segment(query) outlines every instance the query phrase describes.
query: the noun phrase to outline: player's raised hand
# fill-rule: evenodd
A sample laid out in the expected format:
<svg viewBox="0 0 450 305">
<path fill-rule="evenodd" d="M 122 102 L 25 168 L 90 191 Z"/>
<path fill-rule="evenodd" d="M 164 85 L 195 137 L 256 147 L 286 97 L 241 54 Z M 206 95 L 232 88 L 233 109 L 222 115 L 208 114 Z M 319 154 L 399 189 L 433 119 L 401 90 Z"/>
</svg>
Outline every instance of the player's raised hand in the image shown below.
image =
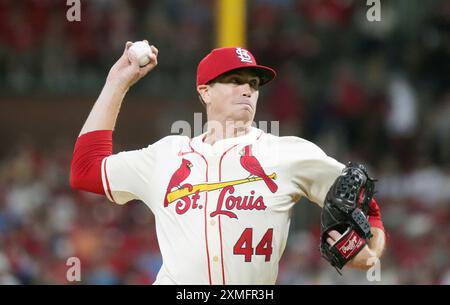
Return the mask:
<svg viewBox="0 0 450 305">
<path fill-rule="evenodd" d="M 140 67 L 138 58 L 136 58 L 132 52 L 129 52 L 130 47 L 134 44 L 131 42 L 126 42 L 124 51 L 122 55 L 112 67 L 109 72 L 107 79 L 107 82 L 110 82 L 119 87 L 125 90 L 127 90 L 140 79 L 143 77 L 157 65 L 158 50 L 155 46 L 150 46 L 151 50 L 148 54 L 150 61 L 146 66 Z"/>
</svg>

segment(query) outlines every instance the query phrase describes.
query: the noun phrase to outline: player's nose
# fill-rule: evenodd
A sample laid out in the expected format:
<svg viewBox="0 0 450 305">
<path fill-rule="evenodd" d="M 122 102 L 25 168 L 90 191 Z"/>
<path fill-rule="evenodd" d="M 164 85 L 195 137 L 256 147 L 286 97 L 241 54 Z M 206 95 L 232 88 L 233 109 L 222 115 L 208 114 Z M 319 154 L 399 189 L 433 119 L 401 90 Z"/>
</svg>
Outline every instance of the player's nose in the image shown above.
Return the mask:
<svg viewBox="0 0 450 305">
<path fill-rule="evenodd" d="M 242 96 L 249 97 L 251 97 L 252 93 L 252 88 L 249 83 L 245 83 L 240 86 L 241 88 L 241 92 Z"/>
</svg>

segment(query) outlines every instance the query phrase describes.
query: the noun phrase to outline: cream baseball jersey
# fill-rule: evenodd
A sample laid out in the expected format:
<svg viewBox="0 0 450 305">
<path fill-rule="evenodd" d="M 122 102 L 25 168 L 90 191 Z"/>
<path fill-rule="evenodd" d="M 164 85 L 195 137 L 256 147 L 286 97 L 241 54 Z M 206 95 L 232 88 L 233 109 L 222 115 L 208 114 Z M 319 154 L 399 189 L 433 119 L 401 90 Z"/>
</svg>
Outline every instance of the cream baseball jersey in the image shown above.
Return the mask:
<svg viewBox="0 0 450 305">
<path fill-rule="evenodd" d="M 102 180 L 108 199 L 121 205 L 133 199 L 140 199 L 150 208 L 155 217 L 157 236 L 163 260 L 155 284 L 274 284 L 277 278 L 279 262 L 287 241 L 292 206 L 303 196 L 318 204 L 322 205 L 329 188 L 345 166 L 329 157 L 316 145 L 298 137 L 278 137 L 253 127 L 250 132 L 243 136 L 221 140 L 212 145 L 203 143 L 204 134 L 192 139 L 182 136 L 169 136 L 141 150 L 123 152 L 106 157 L 102 163 Z"/>
</svg>

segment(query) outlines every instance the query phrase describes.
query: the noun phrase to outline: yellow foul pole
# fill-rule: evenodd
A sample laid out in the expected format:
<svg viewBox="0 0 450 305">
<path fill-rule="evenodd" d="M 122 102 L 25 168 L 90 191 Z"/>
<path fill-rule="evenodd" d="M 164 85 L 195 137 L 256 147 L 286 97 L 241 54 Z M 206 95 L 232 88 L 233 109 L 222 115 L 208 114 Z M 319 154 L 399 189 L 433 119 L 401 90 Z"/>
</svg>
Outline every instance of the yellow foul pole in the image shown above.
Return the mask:
<svg viewBox="0 0 450 305">
<path fill-rule="evenodd" d="M 237 46 L 246 47 L 246 4 L 247 0 L 216 0 L 216 47 Z"/>
</svg>

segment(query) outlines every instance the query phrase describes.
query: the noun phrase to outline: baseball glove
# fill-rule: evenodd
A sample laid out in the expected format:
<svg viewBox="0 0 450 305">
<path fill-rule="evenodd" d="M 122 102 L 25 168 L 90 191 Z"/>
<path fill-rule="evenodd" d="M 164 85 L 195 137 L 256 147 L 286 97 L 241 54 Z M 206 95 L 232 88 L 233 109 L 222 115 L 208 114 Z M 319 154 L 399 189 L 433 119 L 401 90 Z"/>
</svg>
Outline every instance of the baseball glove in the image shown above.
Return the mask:
<svg viewBox="0 0 450 305">
<path fill-rule="evenodd" d="M 375 180 L 369 177 L 366 169 L 363 165 L 349 162 L 340 175 L 333 184 L 327 194 L 321 214 L 321 231 L 320 250 L 322 257 L 326 259 L 339 273 L 343 266 L 360 252 L 372 236 L 369 223 L 367 217 L 370 203 L 374 193 L 374 184 Z M 332 230 L 336 230 L 343 235 L 331 247 L 327 242 L 328 233 Z"/>
</svg>

